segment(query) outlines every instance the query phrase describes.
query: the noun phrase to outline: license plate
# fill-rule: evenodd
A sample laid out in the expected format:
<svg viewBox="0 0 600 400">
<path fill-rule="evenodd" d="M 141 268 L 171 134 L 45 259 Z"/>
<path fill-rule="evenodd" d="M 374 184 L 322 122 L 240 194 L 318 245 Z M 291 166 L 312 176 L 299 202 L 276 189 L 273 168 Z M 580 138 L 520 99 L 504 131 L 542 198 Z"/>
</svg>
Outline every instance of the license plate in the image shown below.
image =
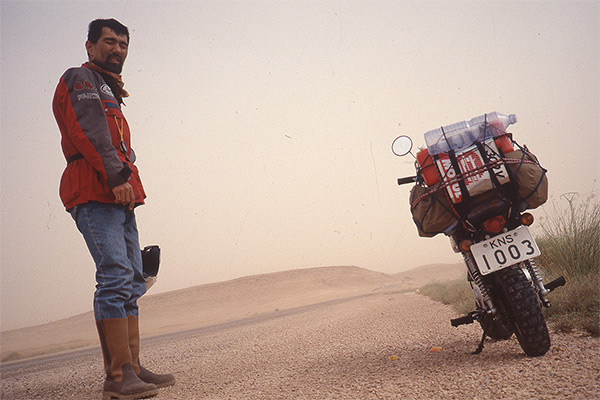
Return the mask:
<svg viewBox="0 0 600 400">
<path fill-rule="evenodd" d="M 526 226 L 522 226 L 511 231 L 496 236 L 492 238 L 478 243 L 471 246 L 471 250 L 481 274 L 485 275 L 499 270 L 537 256 L 541 254 L 535 242 Z"/>
</svg>

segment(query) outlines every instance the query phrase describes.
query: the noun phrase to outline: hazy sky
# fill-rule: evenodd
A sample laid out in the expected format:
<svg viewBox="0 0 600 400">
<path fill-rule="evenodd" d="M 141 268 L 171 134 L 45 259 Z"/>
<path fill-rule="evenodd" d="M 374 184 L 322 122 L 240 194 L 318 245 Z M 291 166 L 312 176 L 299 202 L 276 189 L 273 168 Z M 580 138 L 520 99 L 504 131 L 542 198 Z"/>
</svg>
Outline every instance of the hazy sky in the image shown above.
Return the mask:
<svg viewBox="0 0 600 400">
<path fill-rule="evenodd" d="M 82 238 L 58 198 L 58 185 L 65 163 L 60 147 L 60 135 L 51 111 L 52 96 L 62 72 L 87 60 L 84 45 L 90 20 L 114 17 L 129 27 L 132 41 L 122 76 L 130 95 L 123 110 L 131 127 L 141 175 L 148 197 L 146 205 L 136 209 L 142 244 L 160 244 L 163 250 L 160 277 L 150 294 L 259 273 L 331 265 L 354 265 L 390 274 L 427 263 L 460 261 L 445 237 L 419 238 L 410 216 L 407 186 L 397 187 L 395 178 L 413 174 L 412 158 L 396 158 L 389 148 L 394 137 L 407 133 L 421 147 L 424 131 L 493 111 L 518 114 L 518 123 L 511 128 L 517 141 L 530 147 L 549 171 L 551 197 L 557 199 L 564 192 L 589 193 L 600 176 L 599 163 L 600 56 L 599 1 L 517 1 L 339 1 L 53 2 L 1 1 L 1 330 L 48 322 L 91 310 L 95 268 Z"/>
</svg>

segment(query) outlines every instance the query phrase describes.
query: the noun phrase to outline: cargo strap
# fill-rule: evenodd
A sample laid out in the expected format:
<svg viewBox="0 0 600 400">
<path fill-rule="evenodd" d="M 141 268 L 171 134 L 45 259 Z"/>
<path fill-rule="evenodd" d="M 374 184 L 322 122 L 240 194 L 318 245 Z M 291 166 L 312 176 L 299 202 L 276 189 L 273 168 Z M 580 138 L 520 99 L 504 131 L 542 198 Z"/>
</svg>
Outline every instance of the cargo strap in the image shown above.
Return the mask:
<svg viewBox="0 0 600 400">
<path fill-rule="evenodd" d="M 480 153 L 484 163 L 494 187 L 500 192 L 504 199 L 509 199 L 513 197 L 508 192 L 505 187 L 500 184 L 494 171 L 492 167 L 495 164 L 496 160 L 490 160 L 488 154 L 485 150 L 485 146 L 481 142 L 477 141 L 475 143 Z M 508 176 L 513 188 L 515 193 L 517 192 L 514 178 L 515 177 L 511 176 L 509 168 L 504 168 L 507 172 Z M 503 162 L 498 165 L 502 166 Z M 504 154 L 498 154 L 501 156 Z M 501 152 L 501 150 L 498 151 Z"/>
<path fill-rule="evenodd" d="M 454 149 L 448 151 L 449 158 L 456 175 L 461 192 L 462 199 L 460 203 L 455 205 L 461 215 L 466 215 L 466 212 L 470 210 L 471 204 L 471 197 L 466 185 L 465 179 L 463 177 L 463 173 L 458 162 Z"/>
<path fill-rule="evenodd" d="M 461 191 L 462 200 L 460 204 L 454 204 L 449 198 L 453 213 L 458 216 L 458 219 L 462 220 L 464 219 L 460 217 L 470 208 L 471 202 L 471 198 L 465 183 L 463 178 L 462 180 L 462 172 L 458 163 L 454 149 L 449 149 L 448 154 L 453 168 L 456 174 L 455 179 L 458 179 L 458 183 Z M 444 137 L 444 140 L 448 141 L 444 127 L 441 127 L 441 130 Z M 437 163 L 439 159 L 438 155 L 433 155 L 434 159 Z M 442 176 L 442 181 L 448 180 L 448 176 Z"/>
</svg>

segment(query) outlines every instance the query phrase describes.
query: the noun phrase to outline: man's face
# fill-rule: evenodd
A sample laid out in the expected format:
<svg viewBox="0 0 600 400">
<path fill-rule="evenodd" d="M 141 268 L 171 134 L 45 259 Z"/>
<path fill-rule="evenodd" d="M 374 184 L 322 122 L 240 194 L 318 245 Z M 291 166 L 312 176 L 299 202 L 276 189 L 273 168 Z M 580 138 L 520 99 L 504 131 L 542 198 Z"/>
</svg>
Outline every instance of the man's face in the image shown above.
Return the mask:
<svg viewBox="0 0 600 400">
<path fill-rule="evenodd" d="M 86 41 L 86 49 L 88 53 L 90 61 L 107 70 L 115 73 L 120 74 L 128 52 L 128 42 L 126 34 L 118 35 L 111 29 L 106 27 L 103 27 L 101 36 L 95 44 L 88 41 Z"/>
</svg>

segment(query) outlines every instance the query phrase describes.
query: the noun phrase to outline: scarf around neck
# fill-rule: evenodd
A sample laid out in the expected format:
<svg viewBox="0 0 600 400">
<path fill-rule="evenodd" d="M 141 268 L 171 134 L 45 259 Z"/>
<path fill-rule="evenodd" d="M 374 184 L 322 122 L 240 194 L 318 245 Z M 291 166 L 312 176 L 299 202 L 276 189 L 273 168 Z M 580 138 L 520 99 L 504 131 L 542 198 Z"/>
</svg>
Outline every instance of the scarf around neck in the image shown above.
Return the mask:
<svg viewBox="0 0 600 400">
<path fill-rule="evenodd" d="M 87 62 L 83 65 L 101 74 L 107 80 L 113 82 L 107 82 L 113 91 L 115 91 L 114 95 L 120 100 L 121 98 L 128 97 L 129 93 L 123 88 L 124 84 L 121 75 L 108 71 L 91 62 Z"/>
</svg>

